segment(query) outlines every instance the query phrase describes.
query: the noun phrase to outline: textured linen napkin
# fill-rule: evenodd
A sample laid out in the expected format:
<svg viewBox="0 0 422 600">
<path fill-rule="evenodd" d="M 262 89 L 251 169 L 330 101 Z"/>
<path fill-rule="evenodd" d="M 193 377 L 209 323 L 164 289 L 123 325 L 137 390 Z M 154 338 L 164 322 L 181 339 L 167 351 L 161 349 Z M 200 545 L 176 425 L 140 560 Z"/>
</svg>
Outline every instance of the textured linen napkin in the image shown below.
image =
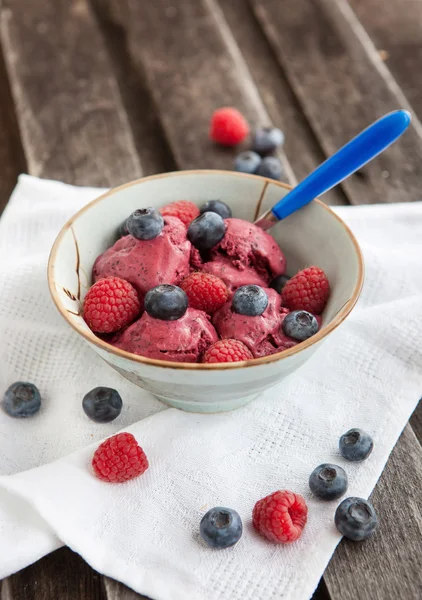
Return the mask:
<svg viewBox="0 0 422 600">
<path fill-rule="evenodd" d="M 309 599 L 340 539 L 332 521 L 337 502 L 319 502 L 308 490 L 308 477 L 314 467 L 323 462 L 335 462 L 345 467 L 349 476 L 348 495 L 369 496 L 399 435 L 420 397 L 422 378 L 422 275 L 420 260 L 422 253 L 422 204 L 383 205 L 336 209 L 357 235 L 366 259 L 366 281 L 362 297 L 353 313 L 302 368 L 247 407 L 222 415 L 197 415 L 166 408 L 152 396 L 127 382 L 97 357 L 61 319 L 50 300 L 45 276 L 49 249 L 60 228 L 70 215 L 101 191 L 21 176 L 0 224 L 0 392 L 17 379 L 37 383 L 45 400 L 39 415 L 27 420 L 12 419 L 0 410 L 0 578 L 12 573 L 65 543 L 81 555 L 97 570 L 156 600 L 226 600 Z M 303 494 L 309 506 L 309 521 L 300 540 L 290 546 L 274 546 L 258 536 L 251 527 L 251 512 L 256 499 L 283 487 Z M 148 455 L 151 467 L 142 477 L 121 485 L 104 484 L 91 475 L 90 460 L 99 440 L 119 430 L 132 431 Z M 244 534 L 237 546 L 225 551 L 214 551 L 203 545 L 197 532 L 200 519 L 206 510 L 219 504 L 237 509 L 244 521 Z M 124 409 L 117 421 L 103 426 L 89 421 L 80 407 L 83 395 L 98 384 L 118 388 L 124 401 Z M 362 427 L 374 436 L 373 454 L 362 464 L 346 463 L 337 452 L 338 437 L 351 427 Z"/>
</svg>

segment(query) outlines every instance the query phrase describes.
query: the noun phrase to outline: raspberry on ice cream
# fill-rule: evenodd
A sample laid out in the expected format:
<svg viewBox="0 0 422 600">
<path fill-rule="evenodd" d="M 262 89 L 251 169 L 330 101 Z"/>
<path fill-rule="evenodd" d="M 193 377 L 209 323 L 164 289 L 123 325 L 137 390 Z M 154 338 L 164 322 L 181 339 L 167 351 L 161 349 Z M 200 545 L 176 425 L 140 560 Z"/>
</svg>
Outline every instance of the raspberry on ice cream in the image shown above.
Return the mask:
<svg viewBox="0 0 422 600">
<path fill-rule="evenodd" d="M 164 206 L 160 209 L 160 213 L 165 217 L 169 216 L 173 216 L 178 218 L 187 226 L 197 217 L 199 216 L 200 212 L 199 208 L 192 202 L 185 200 L 180 200 L 168 204 Z"/>
<path fill-rule="evenodd" d="M 217 334 L 206 313 L 189 307 L 184 315 L 177 320 L 167 321 L 153 318 L 145 311 L 140 319 L 127 328 L 113 343 L 117 347 L 132 353 L 154 359 L 181 362 L 198 362 L 209 346 L 218 340 Z"/>
<path fill-rule="evenodd" d="M 211 274 L 199 272 L 194 272 L 181 282 L 180 287 L 184 290 L 188 297 L 189 301 L 189 306 L 206 312 L 211 314 L 221 307 L 227 300 L 229 296 L 229 291 L 223 281 L 219 278 Z"/>
<path fill-rule="evenodd" d="M 222 339 L 211 345 L 205 353 L 203 359 L 203 363 L 210 363 L 233 362 L 243 361 L 253 359 L 253 356 L 249 349 L 240 341 L 233 339 Z"/>
<path fill-rule="evenodd" d="M 192 261 L 205 271 L 221 277 L 229 288 L 233 290 L 240 285 L 252 284 L 267 286 L 273 278 L 284 273 L 286 264 L 284 255 L 272 236 L 253 224 L 242 219 L 231 218 L 225 219 L 226 229 L 224 237 L 210 252 L 206 261 L 197 253 L 192 252 Z"/>
<path fill-rule="evenodd" d="M 123 279 L 116 277 L 108 277 L 97 281 L 89 290 L 84 298 L 83 315 L 84 319 L 92 331 L 99 333 L 109 333 L 114 332 L 130 324 L 139 314 L 141 310 L 141 305 L 137 292 L 131 284 Z"/>
<path fill-rule="evenodd" d="M 330 292 L 330 286 L 327 276 L 321 268 L 315 266 L 311 266 L 300 271 L 289 280 L 285 285 L 282 291 L 282 304 L 292 310 L 304 310 L 318 315 L 322 313 L 328 300 Z"/>
<path fill-rule="evenodd" d="M 162 283 L 171 284 L 177 284 L 189 274 L 189 261 L 191 249 L 191 245 L 186 236 L 186 228 L 178 218 L 166 216 L 164 228 L 158 236 L 150 240 L 138 240 L 130 235 L 124 236 L 96 259 L 93 269 L 93 278 L 95 282 L 101 278 L 113 276 L 122 278 L 131 283 L 141 295 L 141 302 L 146 292 L 152 288 Z"/>
</svg>

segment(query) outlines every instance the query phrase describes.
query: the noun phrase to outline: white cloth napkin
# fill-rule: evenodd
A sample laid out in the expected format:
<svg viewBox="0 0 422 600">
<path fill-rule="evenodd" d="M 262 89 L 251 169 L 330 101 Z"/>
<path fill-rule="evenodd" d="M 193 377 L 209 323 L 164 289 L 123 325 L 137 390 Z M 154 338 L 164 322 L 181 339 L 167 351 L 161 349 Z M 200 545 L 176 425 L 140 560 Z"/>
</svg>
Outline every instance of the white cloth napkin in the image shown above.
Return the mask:
<svg viewBox="0 0 422 600">
<path fill-rule="evenodd" d="M 64 220 L 100 192 L 22 175 L 0 224 L 0 392 L 16 380 L 29 380 L 39 385 L 44 401 L 41 412 L 32 419 L 18 420 L 0 412 L 0 579 L 64 544 L 81 554 L 92 567 L 157 600 L 226 600 L 309 599 L 340 539 L 332 521 L 337 502 L 321 502 L 311 496 L 307 480 L 314 467 L 323 462 L 335 462 L 346 468 L 350 481 L 348 495 L 369 496 L 399 435 L 420 397 L 422 378 L 422 285 L 421 257 L 422 204 L 383 205 L 336 209 L 357 234 L 365 256 L 367 273 L 363 295 L 353 314 L 329 339 L 305 366 L 247 407 L 230 413 L 205 416 L 168 409 L 147 393 L 127 382 L 97 357 L 61 319 L 50 300 L 46 280 L 46 267 L 49 249 Z M 275 546 L 260 538 L 251 528 L 251 511 L 256 500 L 283 487 L 303 494 L 309 506 L 309 520 L 300 541 L 288 546 Z M 119 430 L 132 431 L 148 455 L 151 467 L 142 477 L 118 486 L 100 482 L 90 472 L 90 460 L 99 440 Z M 206 548 L 198 537 L 199 520 L 206 510 L 217 505 L 235 508 L 244 520 L 244 536 L 236 546 L 223 552 Z M 118 388 L 125 404 L 120 418 L 108 425 L 97 425 L 86 418 L 80 405 L 84 394 L 98 384 Z M 354 425 L 374 435 L 375 449 L 364 464 L 345 463 L 337 451 L 338 436 Z"/>
</svg>

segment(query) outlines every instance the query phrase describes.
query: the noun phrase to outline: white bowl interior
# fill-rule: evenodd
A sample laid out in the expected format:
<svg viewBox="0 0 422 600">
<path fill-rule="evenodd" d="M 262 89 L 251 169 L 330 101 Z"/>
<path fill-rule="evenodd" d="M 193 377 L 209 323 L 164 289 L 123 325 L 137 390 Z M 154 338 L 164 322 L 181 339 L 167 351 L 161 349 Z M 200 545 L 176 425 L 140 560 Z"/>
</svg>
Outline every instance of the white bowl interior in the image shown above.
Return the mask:
<svg viewBox="0 0 422 600">
<path fill-rule="evenodd" d="M 135 209 L 148 206 L 159 207 L 169 202 L 180 199 L 190 200 L 199 205 L 210 199 L 220 199 L 232 208 L 233 216 L 251 221 L 274 204 L 289 191 L 277 183 L 259 178 L 218 171 L 200 172 L 182 172 L 144 179 L 117 189 L 90 205 L 78 215 L 60 237 L 51 267 L 52 278 L 59 304 L 67 312 L 70 322 L 79 330 L 90 331 L 80 315 L 80 306 L 85 294 L 91 283 L 91 270 L 96 257 L 115 241 L 117 226 Z M 307 266 L 315 264 L 324 269 L 331 283 L 332 292 L 323 317 L 324 325 L 332 320 L 354 293 L 359 275 L 359 253 L 345 226 L 334 214 L 319 203 L 313 202 L 273 227 L 271 232 L 287 257 L 287 271 L 290 275 Z"/>
</svg>

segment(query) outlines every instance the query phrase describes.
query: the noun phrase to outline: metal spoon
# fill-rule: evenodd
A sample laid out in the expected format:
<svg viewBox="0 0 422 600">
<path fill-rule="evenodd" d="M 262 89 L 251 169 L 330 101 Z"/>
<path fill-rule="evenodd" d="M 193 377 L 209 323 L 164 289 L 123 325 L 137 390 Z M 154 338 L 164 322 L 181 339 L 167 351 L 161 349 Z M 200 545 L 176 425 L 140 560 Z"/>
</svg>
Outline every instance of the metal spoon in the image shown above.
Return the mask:
<svg viewBox="0 0 422 600">
<path fill-rule="evenodd" d="M 352 174 L 374 158 L 400 137 L 409 126 L 411 119 L 410 113 L 405 110 L 396 110 L 382 117 L 364 130 L 329 158 L 269 210 L 255 221 L 255 225 L 266 230 L 275 224 L 278 220 L 282 220 L 314 199 L 329 190 Z"/>
</svg>

